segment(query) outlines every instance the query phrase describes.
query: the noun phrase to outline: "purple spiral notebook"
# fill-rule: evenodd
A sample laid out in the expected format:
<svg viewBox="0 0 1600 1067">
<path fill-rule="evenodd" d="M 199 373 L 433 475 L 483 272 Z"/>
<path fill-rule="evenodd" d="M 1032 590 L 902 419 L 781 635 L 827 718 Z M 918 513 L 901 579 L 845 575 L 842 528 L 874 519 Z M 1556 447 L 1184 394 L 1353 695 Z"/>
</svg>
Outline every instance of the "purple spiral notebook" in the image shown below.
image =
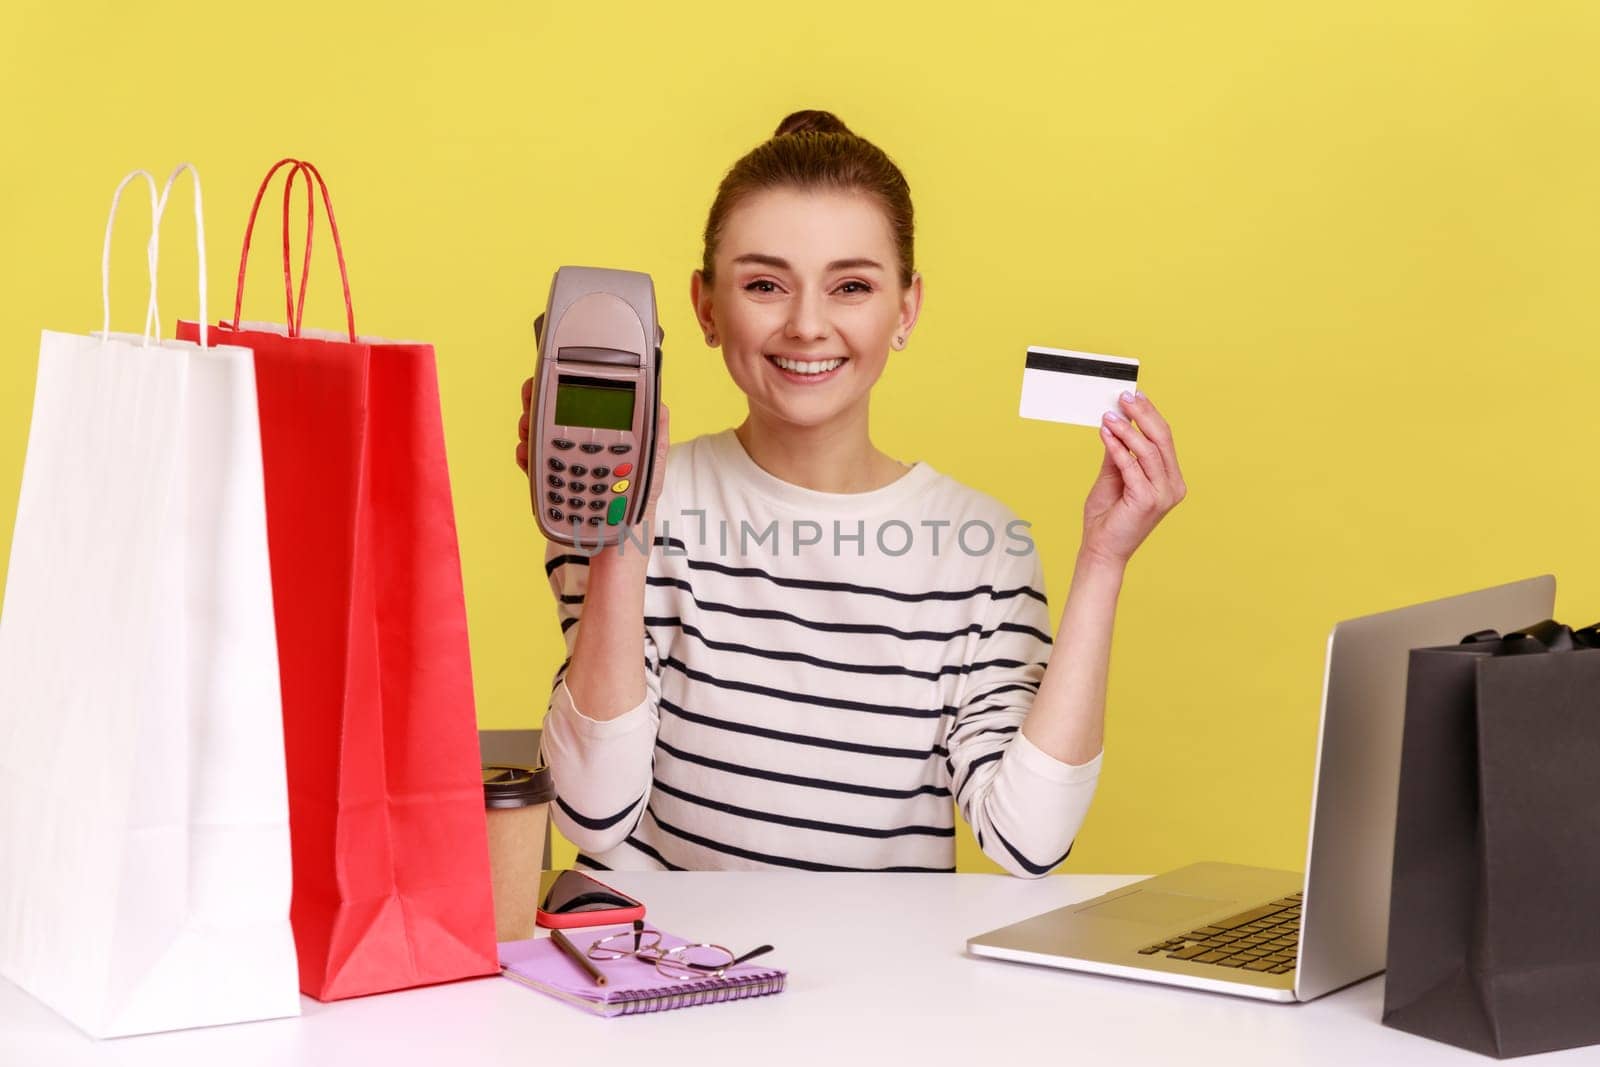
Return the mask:
<svg viewBox="0 0 1600 1067">
<path fill-rule="evenodd" d="M 747 963 L 734 967 L 717 977 L 682 979 L 662 975 L 654 965 L 631 957 L 595 962 L 609 982 L 600 987 L 548 937 L 499 944 L 499 956 L 504 976 L 591 1012 L 607 1017 L 667 1010 L 778 993 L 783 990 L 787 975 L 784 970 Z M 632 930 L 630 925 L 564 931 L 580 952 L 586 952 L 594 942 L 608 935 Z M 665 949 L 683 945 L 685 940 L 658 930 Z"/>
</svg>

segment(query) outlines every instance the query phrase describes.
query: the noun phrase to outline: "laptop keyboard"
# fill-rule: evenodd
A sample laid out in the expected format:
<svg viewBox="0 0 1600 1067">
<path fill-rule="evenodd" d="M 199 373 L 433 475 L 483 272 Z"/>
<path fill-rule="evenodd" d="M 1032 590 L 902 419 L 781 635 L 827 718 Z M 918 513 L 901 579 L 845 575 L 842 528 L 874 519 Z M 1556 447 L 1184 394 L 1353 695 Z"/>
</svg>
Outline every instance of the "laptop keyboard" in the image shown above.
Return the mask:
<svg viewBox="0 0 1600 1067">
<path fill-rule="evenodd" d="M 1296 893 L 1265 905 L 1216 921 L 1185 934 L 1141 949 L 1140 955 L 1165 953 L 1168 958 L 1274 974 L 1286 973 L 1295 967 L 1301 909 L 1302 894 Z"/>
</svg>

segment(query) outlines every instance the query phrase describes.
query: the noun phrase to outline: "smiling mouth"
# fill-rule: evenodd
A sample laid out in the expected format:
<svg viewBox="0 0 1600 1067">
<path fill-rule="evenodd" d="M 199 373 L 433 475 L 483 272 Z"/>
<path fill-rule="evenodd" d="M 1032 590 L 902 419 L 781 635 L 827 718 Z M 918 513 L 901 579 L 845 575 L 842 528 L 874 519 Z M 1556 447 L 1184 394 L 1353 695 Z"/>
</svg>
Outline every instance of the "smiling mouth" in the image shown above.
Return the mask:
<svg viewBox="0 0 1600 1067">
<path fill-rule="evenodd" d="M 798 360 L 769 354 L 765 357 L 772 363 L 782 369 L 796 374 L 807 375 L 821 375 L 836 369 L 848 361 L 845 357 L 821 360 Z"/>
</svg>

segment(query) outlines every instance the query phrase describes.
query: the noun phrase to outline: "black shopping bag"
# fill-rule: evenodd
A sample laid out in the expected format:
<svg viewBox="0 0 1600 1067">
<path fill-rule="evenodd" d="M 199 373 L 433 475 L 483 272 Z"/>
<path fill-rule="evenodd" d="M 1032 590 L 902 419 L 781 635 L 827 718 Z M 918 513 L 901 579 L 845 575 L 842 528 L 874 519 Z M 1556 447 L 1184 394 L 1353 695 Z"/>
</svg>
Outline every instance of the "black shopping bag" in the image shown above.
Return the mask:
<svg viewBox="0 0 1600 1067">
<path fill-rule="evenodd" d="M 1550 621 L 1505 637 L 1486 630 L 1455 646 L 1414 650 L 1410 654 L 1397 814 L 1383 1022 L 1391 1027 L 1501 1058 L 1600 1042 L 1600 671 L 1600 624 L 1578 632 Z"/>
</svg>

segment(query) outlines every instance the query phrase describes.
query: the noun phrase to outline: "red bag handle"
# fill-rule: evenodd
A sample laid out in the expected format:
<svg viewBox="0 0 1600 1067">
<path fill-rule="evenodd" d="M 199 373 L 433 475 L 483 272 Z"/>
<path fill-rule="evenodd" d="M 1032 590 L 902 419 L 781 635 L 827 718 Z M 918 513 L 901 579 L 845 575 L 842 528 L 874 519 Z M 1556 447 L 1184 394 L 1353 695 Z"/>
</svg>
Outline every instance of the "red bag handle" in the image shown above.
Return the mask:
<svg viewBox="0 0 1600 1067">
<path fill-rule="evenodd" d="M 312 253 L 315 217 L 315 196 L 310 175 L 301 162 L 297 160 L 285 183 L 281 216 L 282 234 L 282 265 L 284 274 L 286 307 L 286 323 L 292 337 L 300 333 L 302 311 L 305 299 Z M 291 277 L 289 217 L 292 190 L 296 176 L 303 176 L 307 196 L 305 237 L 298 302 L 291 296 Z"/>
<path fill-rule="evenodd" d="M 251 208 L 244 237 L 236 289 L 236 298 L 232 327 L 237 330 L 242 316 L 242 300 L 249 254 L 254 227 L 262 199 L 276 172 L 293 163 L 284 191 L 283 236 L 283 258 L 287 324 L 289 337 L 299 337 L 301 329 L 312 245 L 315 198 L 309 184 L 314 179 L 319 189 L 333 238 L 336 256 L 340 270 L 349 339 L 353 342 L 357 339 L 347 266 L 328 188 L 316 166 L 306 161 L 286 157 L 273 165 L 261 182 Z M 307 175 L 307 229 L 298 304 L 294 297 L 290 261 L 288 210 L 295 177 Z"/>
<path fill-rule="evenodd" d="M 317 183 L 332 238 L 341 276 L 341 285 L 346 314 L 348 339 L 354 344 L 357 338 L 347 265 L 328 187 L 316 166 L 308 161 L 297 162 L 296 173 L 308 173 Z M 309 221 L 314 215 L 310 188 L 307 182 L 308 202 L 308 223 L 306 249 L 299 295 L 293 326 L 295 336 L 299 335 L 303 319 L 311 239 L 311 226 Z M 285 203 L 288 204 L 292 177 L 285 189 Z M 285 239 L 285 256 L 289 246 Z"/>
<path fill-rule="evenodd" d="M 286 165 L 294 162 L 295 170 L 290 173 L 288 185 L 292 186 L 294 176 L 301 172 L 300 161 L 286 158 L 273 165 L 259 186 L 247 222 L 236 289 L 236 298 L 232 328 L 237 329 L 242 316 L 242 300 L 249 252 L 255 223 L 263 197 L 275 174 Z M 290 272 L 288 222 L 288 187 L 285 189 L 285 215 L 283 221 L 283 263 L 286 310 L 286 323 L 292 335 L 295 331 L 295 303 Z M 314 200 L 310 188 L 310 175 L 306 179 L 308 194 L 308 215 L 305 256 L 302 272 L 303 278 L 310 262 Z"/>
</svg>

